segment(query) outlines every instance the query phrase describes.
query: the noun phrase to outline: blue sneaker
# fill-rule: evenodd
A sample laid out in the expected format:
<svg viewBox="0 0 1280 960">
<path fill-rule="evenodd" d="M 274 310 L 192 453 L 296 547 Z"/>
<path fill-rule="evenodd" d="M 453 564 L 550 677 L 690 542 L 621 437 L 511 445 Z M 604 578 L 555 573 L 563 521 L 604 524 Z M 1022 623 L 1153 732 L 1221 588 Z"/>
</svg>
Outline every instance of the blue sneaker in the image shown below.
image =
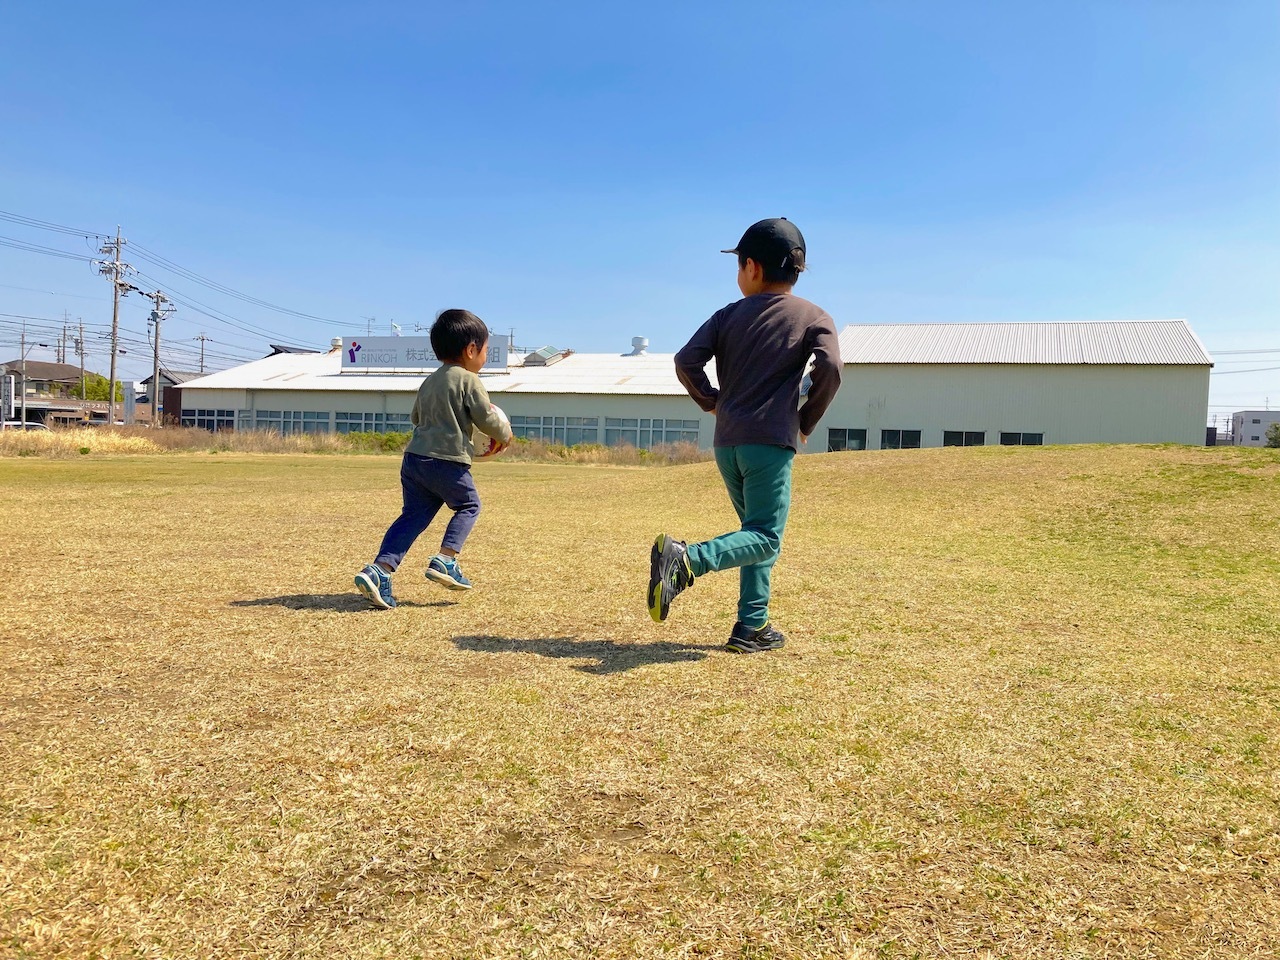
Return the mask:
<svg viewBox="0 0 1280 960">
<path fill-rule="evenodd" d="M 456 558 L 446 558 L 439 554 L 432 558 L 425 572 L 426 578 L 453 590 L 472 590 L 472 582 L 463 575 Z"/>
<path fill-rule="evenodd" d="M 392 593 L 391 576 L 374 563 L 364 567 L 355 577 L 355 584 L 362 594 L 376 607 L 382 609 L 392 609 L 397 605 Z"/>
</svg>

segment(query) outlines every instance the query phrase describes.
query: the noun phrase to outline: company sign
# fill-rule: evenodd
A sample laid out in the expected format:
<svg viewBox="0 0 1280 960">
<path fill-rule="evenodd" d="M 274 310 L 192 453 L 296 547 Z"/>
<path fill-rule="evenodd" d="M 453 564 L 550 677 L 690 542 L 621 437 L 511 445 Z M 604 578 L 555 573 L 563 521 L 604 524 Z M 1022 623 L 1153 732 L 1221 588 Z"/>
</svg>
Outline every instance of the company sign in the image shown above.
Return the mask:
<svg viewBox="0 0 1280 960">
<path fill-rule="evenodd" d="M 373 337 L 343 338 L 341 367 L 343 371 L 356 370 L 404 370 L 415 371 L 438 368 L 442 364 L 432 350 L 429 337 Z M 489 354 L 484 370 L 506 370 L 508 342 L 504 337 L 491 335 L 489 341 Z"/>
<path fill-rule="evenodd" d="M 16 379 L 13 374 L 0 378 L 0 419 L 7 421 L 15 419 L 15 387 Z"/>
</svg>

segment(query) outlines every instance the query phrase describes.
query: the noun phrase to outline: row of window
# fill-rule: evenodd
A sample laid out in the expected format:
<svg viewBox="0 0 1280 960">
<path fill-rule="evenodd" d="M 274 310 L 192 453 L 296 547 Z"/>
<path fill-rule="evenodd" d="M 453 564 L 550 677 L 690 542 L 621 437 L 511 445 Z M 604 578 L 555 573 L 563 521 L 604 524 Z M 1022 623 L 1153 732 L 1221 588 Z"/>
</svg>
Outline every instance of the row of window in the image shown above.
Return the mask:
<svg viewBox="0 0 1280 960">
<path fill-rule="evenodd" d="M 407 432 L 412 429 L 409 414 L 339 412 L 335 413 L 310 411 L 244 411 L 209 409 L 182 409 L 180 424 L 214 431 L 234 429 L 247 430 L 273 430 L 285 434 L 300 433 Z"/>
<path fill-rule="evenodd" d="M 865 450 L 867 441 L 867 429 L 828 429 L 828 451 Z M 880 449 L 917 449 L 921 447 L 922 432 L 918 430 L 881 430 Z M 943 431 L 942 446 L 982 446 L 986 443 L 984 431 Z M 999 432 L 999 445 L 1043 445 L 1043 433 L 1016 432 Z"/>
<path fill-rule="evenodd" d="M 365 433 L 411 432 L 412 424 L 409 414 L 336 412 L 334 416 L 334 428 L 336 433 Z"/>
<path fill-rule="evenodd" d="M 409 414 L 299 411 L 267 411 L 184 409 L 181 415 L 182 426 L 200 427 L 212 431 L 236 428 L 242 430 L 272 430 L 285 434 L 298 433 L 409 432 L 412 428 Z M 645 450 L 661 444 L 699 443 L 699 420 L 638 418 L 604 418 L 603 442 L 608 445 L 631 445 Z M 599 417 L 527 416 L 515 415 L 510 418 L 513 433 L 515 437 L 568 445 L 601 442 L 601 426 Z"/>
<path fill-rule="evenodd" d="M 299 411 L 239 411 L 220 409 L 183 409 L 180 423 L 213 431 L 236 428 L 243 430 L 272 430 L 285 434 L 300 433 L 409 432 L 412 428 L 409 414 Z M 687 419 L 604 418 L 603 443 L 612 446 L 628 444 L 646 450 L 661 444 L 700 443 L 700 421 Z M 600 417 L 525 416 L 511 416 L 512 431 L 516 437 L 568 445 L 601 442 Z M 867 429 L 835 428 L 828 430 L 828 452 L 867 449 Z M 880 432 L 880 449 L 920 449 L 922 431 L 895 429 Z M 942 446 L 980 446 L 986 443 L 985 431 L 943 431 Z M 1043 445 L 1043 433 L 999 432 L 1000 445 Z"/>
<path fill-rule="evenodd" d="M 641 418 L 604 418 L 603 443 L 610 446 L 629 445 L 646 450 L 659 445 L 683 442 L 698 444 L 700 423 L 696 420 Z M 511 416 L 511 423 L 514 436 L 570 445 L 601 442 L 599 417 Z"/>
<path fill-rule="evenodd" d="M 599 442 L 599 417 L 516 416 L 510 416 L 513 436 L 520 438 L 569 445 Z"/>
</svg>

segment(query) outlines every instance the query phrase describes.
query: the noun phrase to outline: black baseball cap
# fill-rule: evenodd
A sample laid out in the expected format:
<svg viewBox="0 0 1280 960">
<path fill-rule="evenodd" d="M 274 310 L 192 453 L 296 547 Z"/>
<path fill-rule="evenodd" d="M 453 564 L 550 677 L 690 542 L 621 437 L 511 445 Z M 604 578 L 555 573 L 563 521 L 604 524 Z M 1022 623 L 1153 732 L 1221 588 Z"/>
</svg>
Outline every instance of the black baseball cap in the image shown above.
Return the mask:
<svg viewBox="0 0 1280 960">
<path fill-rule="evenodd" d="M 785 218 L 770 218 L 755 223 L 746 230 L 735 248 L 721 251 L 749 258 L 763 265 L 775 265 L 785 267 L 793 249 L 799 248 L 802 252 L 807 253 L 803 236 L 798 228 Z"/>
</svg>

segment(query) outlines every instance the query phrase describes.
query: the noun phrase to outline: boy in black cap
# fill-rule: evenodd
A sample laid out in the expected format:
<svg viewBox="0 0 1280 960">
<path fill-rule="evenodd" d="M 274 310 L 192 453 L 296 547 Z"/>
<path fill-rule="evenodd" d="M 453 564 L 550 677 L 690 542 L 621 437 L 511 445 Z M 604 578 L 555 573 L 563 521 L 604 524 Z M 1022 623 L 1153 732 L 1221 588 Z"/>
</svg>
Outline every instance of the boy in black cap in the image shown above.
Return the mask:
<svg viewBox="0 0 1280 960">
<path fill-rule="evenodd" d="M 770 572 L 778 556 L 790 504 L 792 462 L 799 442 L 805 442 L 838 390 L 841 372 L 838 338 L 832 318 L 821 308 L 790 293 L 805 265 L 806 246 L 800 231 L 785 219 L 766 219 L 751 225 L 731 253 L 738 255 L 738 286 L 744 298 L 714 313 L 675 356 L 676 373 L 694 401 L 717 418 L 714 441 L 716 461 L 742 528 L 705 542 L 688 544 L 661 533 L 652 547 L 648 605 L 654 621 L 666 620 L 671 601 L 703 573 L 740 567 L 738 620 L 725 647 L 732 652 L 749 653 L 780 648 L 786 637 L 769 623 Z M 800 405 L 800 384 L 812 356 L 811 386 L 804 404 Z M 719 388 L 712 387 L 703 368 L 714 356 Z"/>
</svg>

